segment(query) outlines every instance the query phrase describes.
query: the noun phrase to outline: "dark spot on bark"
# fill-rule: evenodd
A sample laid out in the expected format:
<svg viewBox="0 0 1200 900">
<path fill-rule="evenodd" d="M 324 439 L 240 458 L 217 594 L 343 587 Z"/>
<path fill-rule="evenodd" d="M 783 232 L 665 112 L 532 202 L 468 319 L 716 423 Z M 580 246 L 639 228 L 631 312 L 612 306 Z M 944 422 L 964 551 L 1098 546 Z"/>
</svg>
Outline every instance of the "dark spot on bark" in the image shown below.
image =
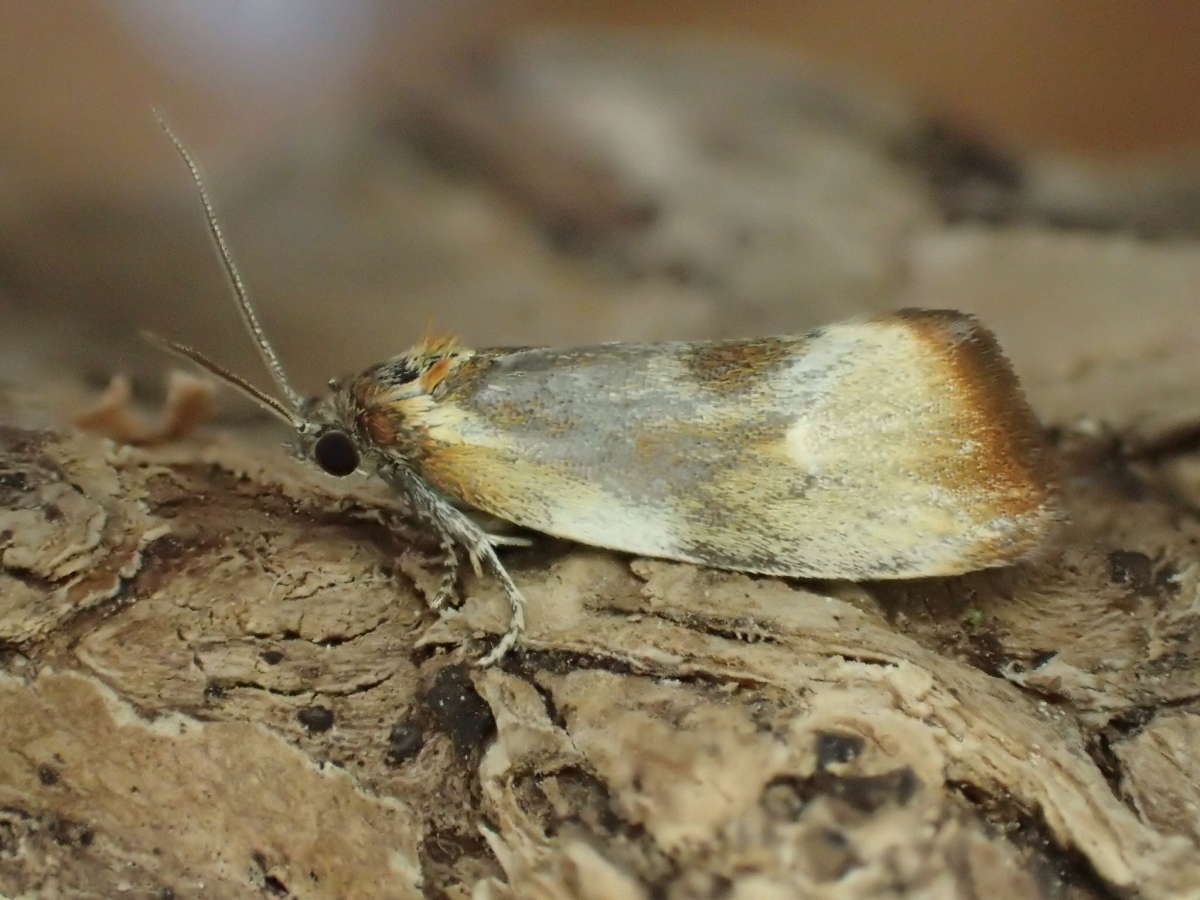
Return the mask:
<svg viewBox="0 0 1200 900">
<path fill-rule="evenodd" d="M 866 813 L 874 812 L 890 801 L 904 806 L 919 787 L 919 781 L 910 767 L 902 767 L 887 773 L 871 776 L 832 776 L 827 774 L 816 776 L 818 781 L 828 794 L 839 798 L 858 811 Z"/>
<path fill-rule="evenodd" d="M 840 800 L 857 812 L 872 813 L 891 801 L 903 806 L 907 803 L 921 784 L 910 768 L 902 767 L 887 773 L 872 776 L 838 775 L 826 770 L 819 770 L 810 777 L 779 776 L 767 784 L 763 792 L 763 804 L 768 813 L 778 819 L 795 821 L 813 798 L 822 795 Z"/>
<path fill-rule="evenodd" d="M 335 718 L 333 711 L 323 706 L 309 706 L 298 711 L 297 718 L 302 725 L 311 733 L 319 733 L 327 731 L 333 726 Z"/>
<path fill-rule="evenodd" d="M 184 542 L 177 536 L 173 534 L 166 534 L 152 541 L 145 549 L 143 553 L 143 558 L 148 561 L 163 562 L 176 559 L 182 556 L 186 548 Z"/>
<path fill-rule="evenodd" d="M 1139 442 L 1128 449 L 1127 453 L 1132 459 L 1158 461 L 1176 456 L 1190 454 L 1200 450 L 1200 422 L 1187 422 L 1155 436 L 1145 443 Z"/>
<path fill-rule="evenodd" d="M 60 521 L 64 518 L 64 514 L 58 506 L 47 503 L 41 509 L 46 520 L 50 522 Z"/>
<path fill-rule="evenodd" d="M 1009 656 L 1003 644 L 996 635 L 989 630 L 981 630 L 969 631 L 965 649 L 971 662 L 980 669 L 993 675 L 1000 675 L 1009 663 Z"/>
<path fill-rule="evenodd" d="M 90 846 L 94 839 L 94 831 L 90 828 L 79 823 L 64 819 L 56 819 L 49 826 L 49 834 L 55 842 L 63 846 L 77 846 L 83 848 Z"/>
<path fill-rule="evenodd" d="M 1096 441 L 1098 445 L 1089 450 L 1089 456 L 1086 460 L 1088 471 L 1100 482 L 1125 499 L 1136 502 L 1147 499 L 1151 492 L 1143 475 L 1133 466 L 1125 454 L 1122 442 L 1113 436 Z"/>
<path fill-rule="evenodd" d="M 769 815 L 783 821 L 796 821 L 812 798 L 816 793 L 812 779 L 788 775 L 776 777 L 765 785 L 762 794 L 762 805 Z"/>
<path fill-rule="evenodd" d="M 594 774 L 579 766 L 569 766 L 558 771 L 554 777 L 557 787 L 566 801 L 565 808 L 570 810 L 565 820 L 556 818 L 550 820 L 557 831 L 558 824 L 564 821 L 576 824 L 583 824 L 587 829 L 613 834 L 624 834 L 634 840 L 634 833 L 642 826 L 629 823 L 616 813 L 608 785 Z M 539 779 L 530 779 L 530 787 L 540 792 Z"/>
<path fill-rule="evenodd" d="M 492 858 L 491 851 L 482 837 L 474 834 L 444 830 L 433 830 L 421 844 L 421 853 L 433 862 L 453 867 L 464 857 L 477 859 Z"/>
<path fill-rule="evenodd" d="M 1154 707 L 1131 707 L 1113 716 L 1107 724 L 1089 738 L 1086 748 L 1088 753 L 1116 796 L 1122 796 L 1128 776 L 1116 750 L 1119 745 L 1140 734 L 1155 715 Z"/>
<path fill-rule="evenodd" d="M 857 757 L 862 751 L 864 747 L 864 740 L 859 735 L 828 732 L 822 732 L 817 735 L 816 742 L 816 749 L 818 764 L 822 768 L 834 763 L 846 763 Z"/>
<path fill-rule="evenodd" d="M 469 677 L 467 667 L 463 665 L 454 665 L 443 668 L 437 673 L 431 686 L 423 695 L 422 700 L 432 720 L 438 728 L 449 736 L 459 751 L 465 753 L 479 748 L 495 731 L 495 721 L 489 706 L 477 693 Z"/>
<path fill-rule="evenodd" d="M 59 773 L 55 768 L 47 764 L 41 764 L 37 770 L 38 778 L 42 785 L 47 786 L 51 786 L 57 784 L 59 780 Z"/>
<path fill-rule="evenodd" d="M 17 492 L 26 492 L 29 488 L 29 484 L 27 476 L 24 472 L 16 471 L 5 471 L 0 473 L 0 488 L 8 489 Z"/>
<path fill-rule="evenodd" d="M 276 665 L 283 661 L 285 654 L 278 650 L 267 650 L 260 653 L 260 658 L 269 665 Z"/>
<path fill-rule="evenodd" d="M 1182 589 L 1177 577 L 1179 572 L 1175 565 L 1168 563 L 1162 566 L 1155 578 L 1155 586 L 1161 594 L 1177 595 Z"/>
<path fill-rule="evenodd" d="M 1110 579 L 1112 583 L 1128 587 L 1133 595 L 1145 595 L 1151 592 L 1153 581 L 1153 562 L 1146 554 L 1137 551 L 1119 550 L 1108 554 L 1107 559 Z"/>
<path fill-rule="evenodd" d="M 259 851 L 254 851 L 252 855 L 252 860 L 261 873 L 264 887 L 269 893 L 280 896 L 287 896 L 289 891 L 285 883 L 275 876 L 268 872 L 269 867 L 265 855 Z"/>
<path fill-rule="evenodd" d="M 1049 650 L 1036 652 L 1030 661 L 1030 669 L 1036 670 L 1044 666 L 1057 656 L 1057 651 Z"/>
<path fill-rule="evenodd" d="M 389 734 L 387 747 L 384 758 L 387 765 L 392 766 L 400 765 L 417 754 L 424 743 L 424 732 L 416 722 L 406 721 L 395 726 Z"/>
<path fill-rule="evenodd" d="M 1064 846 L 1043 817 L 1031 813 L 1017 803 L 1007 791 L 997 795 L 989 794 L 977 785 L 959 781 L 947 781 L 946 788 L 955 791 L 981 815 L 985 821 L 997 827 L 1019 850 L 1030 854 L 1029 859 L 1034 865 L 1033 871 L 1043 883 L 1054 885 L 1053 897 L 1114 897 L 1112 885 L 1099 876 L 1092 861 L 1079 848 Z M 1045 872 L 1037 871 L 1044 866 Z"/>
</svg>

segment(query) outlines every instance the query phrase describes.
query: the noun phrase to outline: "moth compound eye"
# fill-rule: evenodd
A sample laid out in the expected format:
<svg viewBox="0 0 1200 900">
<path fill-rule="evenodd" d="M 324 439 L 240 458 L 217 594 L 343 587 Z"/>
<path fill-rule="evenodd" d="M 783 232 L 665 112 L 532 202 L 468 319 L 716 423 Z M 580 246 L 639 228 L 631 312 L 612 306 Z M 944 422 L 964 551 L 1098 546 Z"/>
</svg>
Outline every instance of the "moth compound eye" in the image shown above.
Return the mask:
<svg viewBox="0 0 1200 900">
<path fill-rule="evenodd" d="M 343 431 L 334 430 L 327 432 L 320 437 L 313 448 L 313 457 L 318 466 L 327 473 L 339 477 L 348 476 L 356 470 L 359 464 L 359 455 L 357 447 L 349 436 Z"/>
</svg>

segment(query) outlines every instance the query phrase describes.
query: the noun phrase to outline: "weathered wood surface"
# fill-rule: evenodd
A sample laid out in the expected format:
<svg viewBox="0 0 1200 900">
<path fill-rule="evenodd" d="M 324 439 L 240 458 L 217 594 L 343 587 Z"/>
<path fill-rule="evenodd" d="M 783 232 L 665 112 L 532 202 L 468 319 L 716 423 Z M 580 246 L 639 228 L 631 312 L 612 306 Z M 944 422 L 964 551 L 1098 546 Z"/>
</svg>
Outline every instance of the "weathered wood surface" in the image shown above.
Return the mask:
<svg viewBox="0 0 1200 900">
<path fill-rule="evenodd" d="M 540 283 L 562 320 L 625 322 L 638 336 L 794 329 L 855 310 L 914 303 L 972 308 L 1001 333 L 1060 452 L 1071 524 L 1041 560 L 1020 569 L 897 585 L 808 584 L 709 571 L 544 540 L 506 556 L 530 603 L 526 648 L 490 671 L 470 665 L 505 622 L 504 602 L 489 580 L 465 579 L 462 608 L 439 621 L 423 604 L 439 578 L 436 549 L 379 525 L 380 487 L 322 479 L 254 432 L 205 431 L 161 448 L 134 449 L 54 423 L 70 406 L 47 372 L 4 392 L 0 436 L 0 893 L 31 896 L 625 898 L 1200 897 L 1200 460 L 1193 439 L 1147 452 L 1147 444 L 1200 414 L 1194 287 L 1200 280 L 1200 251 L 1188 241 L 1150 245 L 1125 235 L 943 225 L 935 196 L 885 148 L 907 126 L 885 116 L 766 124 L 798 95 L 717 65 L 714 77 L 744 117 L 690 156 L 701 114 L 683 104 L 660 122 L 683 161 L 655 168 L 617 128 L 606 158 L 665 211 L 648 230 L 605 236 L 604 252 L 626 266 L 603 276 L 579 259 L 486 245 L 496 231 L 484 228 L 473 266 L 450 267 L 444 292 L 462 287 L 462 308 L 499 317 L 476 273 L 495 265 L 505 286 Z M 544 58 L 540 87 L 565 101 L 584 86 L 636 107 L 623 56 L 557 50 Z M 693 95 L 705 57 L 653 88 L 662 96 Z M 420 187 L 436 239 L 439 189 L 461 205 L 462 186 Z M 579 314 L 607 290 L 615 298 L 600 319 Z"/>
</svg>

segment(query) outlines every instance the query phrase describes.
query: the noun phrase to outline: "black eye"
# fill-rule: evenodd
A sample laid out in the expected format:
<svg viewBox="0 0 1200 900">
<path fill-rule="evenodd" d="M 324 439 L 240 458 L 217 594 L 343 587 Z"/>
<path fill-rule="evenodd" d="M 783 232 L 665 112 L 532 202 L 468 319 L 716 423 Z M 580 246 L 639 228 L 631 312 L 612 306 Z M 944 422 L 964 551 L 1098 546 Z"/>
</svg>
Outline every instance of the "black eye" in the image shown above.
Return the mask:
<svg viewBox="0 0 1200 900">
<path fill-rule="evenodd" d="M 340 477 L 348 476 L 356 470 L 359 464 L 359 453 L 353 441 L 345 432 L 333 430 L 325 433 L 317 440 L 313 450 L 313 457 L 316 462 L 326 473 Z"/>
</svg>

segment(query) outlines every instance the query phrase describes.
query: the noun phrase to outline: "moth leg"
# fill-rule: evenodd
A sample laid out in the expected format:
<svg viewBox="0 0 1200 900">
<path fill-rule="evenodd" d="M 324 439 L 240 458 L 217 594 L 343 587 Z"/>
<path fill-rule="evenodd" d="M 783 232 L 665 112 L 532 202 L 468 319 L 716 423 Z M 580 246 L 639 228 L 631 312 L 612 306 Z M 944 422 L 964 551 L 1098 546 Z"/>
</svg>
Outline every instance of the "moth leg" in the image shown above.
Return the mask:
<svg viewBox="0 0 1200 900">
<path fill-rule="evenodd" d="M 503 658 L 520 640 L 525 628 L 525 602 L 524 598 L 495 553 L 492 537 L 479 529 L 478 534 L 479 543 L 467 548 L 469 556 L 474 560 L 482 560 L 500 583 L 510 604 L 510 617 L 508 629 L 493 649 L 477 661 L 477 665 L 484 667 L 491 666 Z"/>
<path fill-rule="evenodd" d="M 510 604 L 510 617 L 508 629 L 494 648 L 476 663 L 481 666 L 490 666 L 502 659 L 520 640 L 525 628 L 525 600 L 495 552 L 495 547 L 505 541 L 489 534 L 469 517 L 436 492 L 415 473 L 404 467 L 397 466 L 388 470 L 385 475 L 411 499 L 415 512 L 432 523 L 444 540 L 456 543 L 464 548 L 475 572 L 479 575 L 485 566 L 499 582 Z"/>
<path fill-rule="evenodd" d="M 426 595 L 426 606 L 441 615 L 447 602 L 455 596 L 460 567 L 456 541 L 450 534 L 440 528 L 436 520 L 422 513 L 422 517 L 435 526 L 439 537 L 439 547 L 443 554 L 442 560 L 443 572 L 437 589 L 432 597 Z M 398 515 L 387 513 L 380 513 L 377 519 L 395 535 L 402 535 L 414 542 L 418 539 L 409 522 Z"/>
<path fill-rule="evenodd" d="M 447 601 L 455 595 L 459 572 L 459 559 L 457 546 L 452 536 L 446 532 L 442 532 L 440 538 L 440 546 L 444 554 L 443 561 L 443 573 L 437 591 L 429 602 L 429 607 L 440 614 Z"/>
<path fill-rule="evenodd" d="M 516 535 L 506 535 L 487 533 L 488 538 L 494 546 L 525 547 L 529 547 L 533 546 L 533 540 L 527 537 Z"/>
</svg>

